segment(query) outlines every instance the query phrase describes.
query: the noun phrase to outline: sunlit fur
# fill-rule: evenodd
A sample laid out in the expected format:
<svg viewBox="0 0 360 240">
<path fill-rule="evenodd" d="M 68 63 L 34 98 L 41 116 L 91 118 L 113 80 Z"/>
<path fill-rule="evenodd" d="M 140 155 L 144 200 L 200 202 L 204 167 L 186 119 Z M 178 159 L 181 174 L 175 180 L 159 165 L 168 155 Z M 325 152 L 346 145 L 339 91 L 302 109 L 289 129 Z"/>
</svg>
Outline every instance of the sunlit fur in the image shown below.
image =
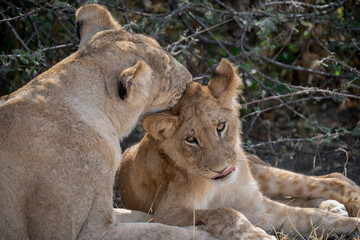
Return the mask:
<svg viewBox="0 0 360 240">
<path fill-rule="evenodd" d="M 169 108 L 177 102 L 187 83 L 191 81 L 191 74 L 152 39 L 143 35 L 128 33 L 121 28 L 106 9 L 98 5 L 90 4 L 77 10 L 77 21 L 81 23 L 79 29 L 81 40 L 80 49 L 76 52 L 36 78 L 16 92 L 4 97 L 0 101 L 0 239 L 175 239 L 192 238 L 193 234 L 191 230 L 157 224 L 135 223 L 119 224 L 122 212 L 112 210 L 112 192 L 113 180 L 121 158 L 119 140 L 126 136 L 137 123 L 140 116 L 147 112 Z M 121 99 L 118 93 L 118 81 L 126 81 L 126 95 Z M 210 237 L 207 232 L 198 230 L 197 237 L 206 239 Z M 126 210 L 126 219 L 132 219 Z"/>
<path fill-rule="evenodd" d="M 168 111 L 148 116 L 143 121 L 143 126 L 147 133 L 140 143 L 125 151 L 119 172 L 120 191 L 127 207 L 131 209 L 154 212 L 153 221 L 180 226 L 192 225 L 195 216 L 195 223 L 219 238 L 246 239 L 275 239 L 263 231 L 271 232 L 282 229 L 286 234 L 296 235 L 297 231 L 303 235 L 309 234 L 312 229 L 312 224 L 320 225 L 316 230 L 319 235 L 324 230 L 326 234 L 332 232 L 343 233 L 351 232 L 359 223 L 356 218 L 350 218 L 316 209 L 291 207 L 269 199 L 262 194 L 251 172 L 247 155 L 241 147 L 241 124 L 239 120 L 237 99 L 240 80 L 237 76 L 233 67 L 227 60 L 222 59 L 207 87 L 197 83 L 189 83 L 178 104 Z M 236 169 L 226 178 L 215 180 L 211 179 L 221 171 L 225 172 L 232 167 Z M 227 128 L 220 137 L 216 130 L 218 122 L 226 122 Z M 185 142 L 189 135 L 198 139 L 196 144 Z"/>
</svg>

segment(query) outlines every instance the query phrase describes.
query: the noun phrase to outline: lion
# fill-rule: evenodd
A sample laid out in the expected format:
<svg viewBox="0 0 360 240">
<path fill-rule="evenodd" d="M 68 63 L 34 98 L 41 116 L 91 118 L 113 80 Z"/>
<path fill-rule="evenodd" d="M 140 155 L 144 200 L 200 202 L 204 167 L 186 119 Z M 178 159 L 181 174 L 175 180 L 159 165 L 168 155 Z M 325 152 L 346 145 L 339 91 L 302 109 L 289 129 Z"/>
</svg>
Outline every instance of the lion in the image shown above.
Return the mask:
<svg viewBox="0 0 360 240">
<path fill-rule="evenodd" d="M 268 167 L 258 175 L 260 183 L 253 177 L 263 167 L 254 160 L 249 161 L 249 155 L 245 153 L 241 146 L 241 123 L 239 119 L 238 88 L 241 81 L 231 63 L 223 58 L 207 86 L 195 82 L 189 83 L 180 101 L 170 110 L 144 117 L 143 126 L 147 133 L 140 143 L 125 150 L 119 170 L 119 186 L 121 195 L 127 208 L 153 213 L 153 222 L 179 226 L 197 225 L 219 238 L 244 239 L 274 239 L 274 237 L 261 232 L 259 228 L 269 233 L 280 230 L 291 236 L 299 234 L 308 235 L 312 231 L 328 233 L 358 233 L 359 220 L 354 217 L 348 217 L 315 208 L 304 208 L 289 206 L 266 197 L 261 190 L 270 195 L 284 191 L 286 195 L 315 198 L 324 196 L 335 197 L 334 189 L 340 195 L 346 195 L 345 205 L 353 201 L 359 206 L 359 188 L 345 182 L 337 182 L 329 177 L 318 189 L 314 177 L 310 183 L 304 175 L 292 174 L 282 177 L 271 172 L 274 168 Z"/>
<path fill-rule="evenodd" d="M 141 223 L 121 223 L 121 213 L 131 214 L 131 212 L 114 210 L 112 206 L 112 188 L 115 174 L 121 159 L 120 139 L 127 135 L 144 114 L 169 108 L 178 101 L 186 85 L 192 78 L 188 70 L 162 49 L 155 40 L 140 34 L 131 34 L 123 30 L 106 9 L 96 4 L 90 4 L 79 8 L 76 15 L 80 44 L 79 50 L 40 75 L 16 92 L 1 98 L 0 115 L 0 239 L 131 239 L 135 238 L 152 239 L 191 239 L 193 235 L 192 230 L 159 224 Z M 195 232 L 199 238 L 212 238 L 207 232 L 199 230 Z"/>
</svg>

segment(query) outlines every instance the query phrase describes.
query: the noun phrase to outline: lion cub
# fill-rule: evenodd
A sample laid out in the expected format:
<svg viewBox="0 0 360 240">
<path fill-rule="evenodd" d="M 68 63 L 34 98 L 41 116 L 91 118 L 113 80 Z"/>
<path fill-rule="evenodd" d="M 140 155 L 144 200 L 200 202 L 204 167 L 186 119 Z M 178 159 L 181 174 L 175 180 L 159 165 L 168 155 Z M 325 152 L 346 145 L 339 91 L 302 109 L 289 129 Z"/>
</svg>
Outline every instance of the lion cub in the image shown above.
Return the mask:
<svg viewBox="0 0 360 240">
<path fill-rule="evenodd" d="M 119 171 L 120 191 L 126 206 L 131 209 L 145 211 L 154 210 L 153 221 L 173 225 L 182 226 L 197 225 L 220 238 L 253 239 L 271 239 L 275 237 L 266 234 L 260 229 L 270 232 L 281 229 L 287 234 L 292 235 L 299 233 L 303 235 L 309 234 L 314 228 L 318 233 L 324 232 L 348 233 L 354 230 L 358 233 L 359 220 L 324 211 L 319 209 L 292 207 L 272 200 L 264 196 L 258 187 L 250 169 L 247 156 L 241 146 L 241 123 L 238 116 L 239 110 L 237 99 L 240 81 L 233 67 L 227 60 L 223 59 L 217 68 L 208 85 L 204 86 L 195 82 L 188 84 L 183 96 L 178 104 L 168 111 L 148 116 L 143 120 L 143 125 L 147 133 L 140 143 L 125 151 Z"/>
</svg>

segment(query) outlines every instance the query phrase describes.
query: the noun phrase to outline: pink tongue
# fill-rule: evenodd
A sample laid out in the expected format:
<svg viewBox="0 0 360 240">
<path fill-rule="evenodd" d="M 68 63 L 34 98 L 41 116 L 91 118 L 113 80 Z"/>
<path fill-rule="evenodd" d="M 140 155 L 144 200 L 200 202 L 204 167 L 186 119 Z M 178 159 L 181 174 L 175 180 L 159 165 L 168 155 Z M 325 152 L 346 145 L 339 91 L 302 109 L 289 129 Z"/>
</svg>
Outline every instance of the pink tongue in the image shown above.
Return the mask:
<svg viewBox="0 0 360 240">
<path fill-rule="evenodd" d="M 227 170 L 218 175 L 217 175 L 214 177 L 212 178 L 215 179 L 219 177 L 224 176 L 228 174 L 233 171 L 235 171 L 235 167 L 232 167 Z"/>
</svg>

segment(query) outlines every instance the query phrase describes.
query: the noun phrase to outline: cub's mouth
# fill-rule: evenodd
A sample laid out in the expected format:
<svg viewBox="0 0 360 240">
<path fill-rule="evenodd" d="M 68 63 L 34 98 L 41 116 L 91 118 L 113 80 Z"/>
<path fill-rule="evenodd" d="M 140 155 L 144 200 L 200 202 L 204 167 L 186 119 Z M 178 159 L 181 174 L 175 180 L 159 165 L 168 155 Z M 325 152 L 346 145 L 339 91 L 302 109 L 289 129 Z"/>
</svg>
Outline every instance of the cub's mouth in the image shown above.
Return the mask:
<svg viewBox="0 0 360 240">
<path fill-rule="evenodd" d="M 235 167 L 230 167 L 229 169 L 211 178 L 213 180 L 218 180 L 223 179 L 230 175 L 231 173 L 235 171 Z"/>
</svg>

